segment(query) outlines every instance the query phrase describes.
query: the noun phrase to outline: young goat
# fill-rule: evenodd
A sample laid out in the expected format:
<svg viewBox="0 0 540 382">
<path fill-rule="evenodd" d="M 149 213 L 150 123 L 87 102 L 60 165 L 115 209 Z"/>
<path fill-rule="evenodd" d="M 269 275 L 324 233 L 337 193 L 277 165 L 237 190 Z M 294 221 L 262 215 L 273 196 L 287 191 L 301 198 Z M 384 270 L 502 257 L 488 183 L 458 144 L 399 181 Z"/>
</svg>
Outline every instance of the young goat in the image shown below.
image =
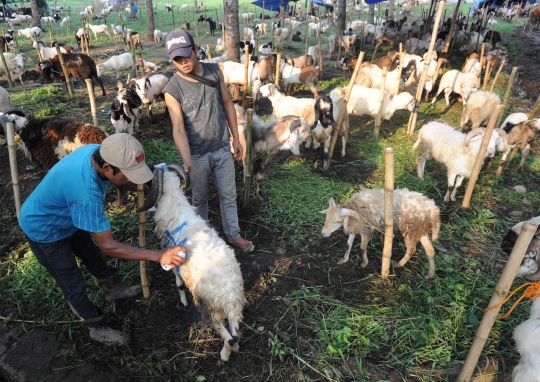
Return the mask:
<svg viewBox="0 0 540 382">
<path fill-rule="evenodd" d="M 146 203 L 139 211 L 147 210 L 159 201 L 154 218 L 156 224 L 155 234 L 161 241 L 162 246 L 181 245 L 187 247 L 186 262 L 174 271 L 182 305 L 188 306 L 185 291 L 186 285 L 192 295 L 195 305 L 201 309 L 204 319 L 209 321 L 225 342 L 220 354 L 221 360 L 228 361 L 231 353 L 239 351 L 239 325 L 242 320 L 242 311 L 246 300 L 244 296 L 242 275 L 234 252 L 204 220 L 198 216 L 181 189 L 180 177 L 187 184 L 187 176 L 180 165 L 170 165 L 165 169 L 155 167 L 151 193 Z M 229 331 L 224 324 L 227 319 L 229 324 Z"/>
<path fill-rule="evenodd" d="M 329 201 L 329 208 L 320 212 L 326 214 L 325 223 L 321 233 L 323 237 L 328 237 L 335 231 L 342 227 L 349 236 L 347 243 L 348 247 L 344 257 L 338 261 L 339 265 L 346 263 L 349 259 L 350 252 L 356 235 L 361 235 L 361 247 L 363 258 L 361 265 L 362 269 L 369 264 L 366 250 L 370 237 L 374 234 L 374 230 L 383 230 L 385 226 L 384 215 L 384 190 L 375 190 L 367 189 L 352 195 L 350 199 L 343 205 L 337 205 L 332 197 Z M 416 246 L 419 240 L 427 253 L 429 270 L 425 278 L 429 279 L 435 277 L 434 249 L 429 238 L 429 232 L 432 231 L 432 240 L 437 240 L 440 224 L 440 212 L 434 201 L 417 192 L 412 192 L 407 189 L 396 189 L 393 193 L 393 209 L 394 225 L 404 236 L 407 252 L 396 267 L 404 267 L 416 250 Z"/>
<path fill-rule="evenodd" d="M 142 104 L 142 100 L 136 92 L 129 88 L 123 88 L 118 91 L 118 95 L 114 98 L 111 107 L 111 121 L 117 133 L 121 133 L 124 132 L 133 135 L 134 131 L 139 136 L 140 134 L 138 120 Z"/>
</svg>

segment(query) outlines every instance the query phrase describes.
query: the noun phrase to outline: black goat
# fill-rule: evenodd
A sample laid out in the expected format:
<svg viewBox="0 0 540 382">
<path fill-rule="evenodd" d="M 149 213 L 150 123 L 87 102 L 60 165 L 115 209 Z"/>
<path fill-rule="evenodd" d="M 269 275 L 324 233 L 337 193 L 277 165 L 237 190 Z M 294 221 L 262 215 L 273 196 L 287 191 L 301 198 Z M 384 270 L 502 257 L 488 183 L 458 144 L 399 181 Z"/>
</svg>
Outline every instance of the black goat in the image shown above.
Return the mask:
<svg viewBox="0 0 540 382">
<path fill-rule="evenodd" d="M 217 27 L 217 22 L 210 18 L 208 18 L 207 21 L 209 23 L 210 31 L 211 36 L 214 36 L 215 31 Z"/>
<path fill-rule="evenodd" d="M 267 15 L 264 15 L 264 17 L 261 11 L 259 14 L 259 19 L 271 19 L 271 16 Z"/>
<path fill-rule="evenodd" d="M 254 48 L 253 44 L 249 41 L 247 40 L 245 41 L 240 41 L 239 44 L 241 52 L 245 52 L 245 48 L 247 44 L 249 46 L 248 50 L 249 54 L 253 54 Z"/>
<path fill-rule="evenodd" d="M 300 42 L 302 41 L 301 36 L 300 38 L 301 33 L 302 32 L 298 31 L 296 33 L 291 36 L 291 40 L 296 42 Z"/>
<path fill-rule="evenodd" d="M 205 15 L 200 15 L 197 21 L 197 25 L 198 24 L 201 22 L 205 22 L 207 20 Z"/>
<path fill-rule="evenodd" d="M 125 132 L 133 135 L 134 130 L 138 137 L 140 135 L 138 119 L 142 104 L 142 100 L 136 92 L 129 88 L 124 88 L 119 90 L 118 94 L 113 101 L 111 107 L 111 121 L 117 133 Z"/>
</svg>

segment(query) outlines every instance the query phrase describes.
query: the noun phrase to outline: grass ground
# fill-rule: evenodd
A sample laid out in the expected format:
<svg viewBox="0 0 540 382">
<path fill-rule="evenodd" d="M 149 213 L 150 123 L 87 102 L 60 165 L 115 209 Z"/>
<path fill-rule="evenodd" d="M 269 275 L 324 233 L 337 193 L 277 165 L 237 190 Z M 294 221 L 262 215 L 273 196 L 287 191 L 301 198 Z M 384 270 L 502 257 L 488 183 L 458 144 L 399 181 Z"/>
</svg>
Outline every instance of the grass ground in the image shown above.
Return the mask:
<svg viewBox="0 0 540 382">
<path fill-rule="evenodd" d="M 272 162 L 264 186 L 265 202 L 253 202 L 250 207 L 240 209 L 241 227 L 257 246 L 255 254 L 238 253 L 245 279 L 245 290 L 250 304 L 246 309 L 240 355 L 234 355 L 228 365 L 215 367 L 215 355 L 220 342 L 208 329 L 187 323 L 175 292 L 173 279 L 153 264 L 149 265 L 153 296 L 151 301 L 108 305 L 93 278 L 86 274 L 90 298 L 109 312 L 117 326 L 133 311 L 142 312 L 141 327 L 136 327 L 131 348 L 112 351 L 88 342 L 85 327 L 73 316 L 53 281 L 35 260 L 14 220 L 12 206 L 0 212 L 1 243 L 0 269 L 2 325 L 20 321 L 27 331 L 39 325 L 56 334 L 63 344 L 56 354 L 75 364 L 85 359 L 94 362 L 120 380 L 143 380 L 154 378 L 169 380 L 330 381 L 419 381 L 452 380 L 452 370 L 464 360 L 483 312 L 506 261 L 499 244 L 507 229 L 518 221 L 538 214 L 540 198 L 536 190 L 539 179 L 540 158 L 533 154 L 521 172 L 507 171 L 497 178 L 492 170 L 481 173 L 469 210 L 460 209 L 460 203 L 444 204 L 442 198 L 446 189 L 446 169 L 434 162 L 428 163 L 424 182 L 415 176 L 414 136 L 405 134 L 409 113 L 399 112 L 389 121 L 383 122 L 380 138 L 373 138 L 373 120 L 354 117 L 351 121 L 350 140 L 345 158 L 335 160 L 328 174 L 311 170 L 312 155 L 306 150 L 300 158 L 282 154 Z M 362 270 L 358 242 L 354 246 L 349 264 L 337 267 L 336 263 L 346 250 L 346 238 L 339 232 L 324 240 L 319 234 L 325 217 L 317 211 L 325 209 L 331 196 L 341 203 L 361 187 L 382 188 L 384 183 L 384 150 L 387 146 L 395 149 L 395 186 L 425 193 L 440 206 L 443 223 L 436 249 L 437 278 L 426 281 L 427 264 L 422 248 L 403 269 L 391 269 L 391 278 L 384 280 L 378 277 L 383 235 L 376 234 L 368 251 L 370 265 Z M 12 93 L 13 104 L 37 116 L 64 115 L 92 121 L 84 90 L 74 100 L 51 86 L 34 90 Z M 482 353 L 482 360 L 499 363 L 495 374 L 506 376 L 517 356 L 510 336 L 514 327 L 528 316 L 528 304 L 522 304 L 507 320 L 497 321 Z M 171 139 L 169 118 L 164 116 L 156 123 L 143 125 L 143 142 L 149 163 L 180 162 L 180 157 Z M 133 196 L 127 196 L 125 208 L 108 204 L 107 211 L 116 240 L 136 245 L 137 229 Z M 441 98 L 435 105 L 421 104 L 418 126 L 438 118 L 456 126 L 463 106 L 454 99 L 449 109 Z M 152 41 L 143 42 L 145 59 L 160 63 L 164 70 L 170 70 L 164 47 L 155 47 Z M 90 51 L 98 62 L 121 46 L 101 36 Z M 334 71 L 318 84 L 323 92 L 345 84 L 350 74 Z M 138 282 L 138 263 L 110 260 L 120 268 L 126 282 Z M 101 112 L 110 106 L 111 96 L 98 97 L 99 124 L 112 132 L 108 114 Z M 165 13 L 161 2 L 155 2 L 159 9 L 156 26 L 165 31 L 172 29 L 172 14 Z M 396 234 L 392 259 L 399 259 L 404 252 L 403 238 Z M 145 33 L 145 15 L 139 21 L 127 21 L 125 26 Z M 211 199 L 212 223 L 219 227 L 217 197 Z M 151 217 L 147 230 L 149 248 L 157 248 Z M 514 98 L 509 112 L 528 107 L 527 100 Z M 515 42 L 508 45 L 509 55 L 517 60 L 521 47 Z M 33 175 L 31 171 L 22 176 L 23 187 L 34 178 L 34 185 L 43 174 Z M 9 200 L 11 190 L 6 179 L 0 193 L 0 200 Z M 303 54 L 304 42 L 283 50 L 294 55 Z M 170 353 L 166 359 L 155 359 L 153 351 L 164 347 Z M 503 94 L 509 75 L 503 74 L 495 91 Z M 208 13 L 221 10 L 219 1 L 206 1 Z M 73 38 L 56 28 L 57 39 L 74 44 Z M 19 39 L 19 49 L 35 58 L 26 41 Z M 204 35 L 202 25 L 198 30 L 203 43 L 215 44 L 215 39 Z M 510 189 L 520 183 L 530 191 L 518 195 Z M 67 2 L 74 16 L 82 6 L 75 2 Z M 509 211 L 523 211 L 523 219 L 510 218 Z M 514 33 L 514 25 L 497 26 L 505 33 Z M 184 21 L 182 14 L 175 14 L 175 26 Z M 119 23 L 114 13 L 107 23 Z M 262 110 L 269 114 L 269 105 L 263 102 Z M 334 62 L 324 62 L 328 71 Z M 108 81 L 108 92 L 116 81 Z M 297 95 L 309 97 L 305 90 Z"/>
</svg>

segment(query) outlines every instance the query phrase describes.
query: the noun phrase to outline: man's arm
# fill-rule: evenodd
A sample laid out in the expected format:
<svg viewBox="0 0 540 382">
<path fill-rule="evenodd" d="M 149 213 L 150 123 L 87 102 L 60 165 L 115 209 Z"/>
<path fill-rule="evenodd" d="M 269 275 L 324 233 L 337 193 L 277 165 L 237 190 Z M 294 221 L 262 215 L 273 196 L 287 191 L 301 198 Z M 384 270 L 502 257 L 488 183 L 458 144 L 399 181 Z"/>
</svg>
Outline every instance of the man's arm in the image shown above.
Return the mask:
<svg viewBox="0 0 540 382">
<path fill-rule="evenodd" d="M 168 93 L 165 93 L 165 101 L 168 109 L 172 124 L 172 132 L 175 143 L 182 157 L 184 164 L 184 170 L 190 174 L 191 169 L 191 157 L 187 134 L 186 133 L 182 111 L 180 103 L 172 96 Z"/>
<path fill-rule="evenodd" d="M 232 140 L 232 144 L 234 155 L 235 160 L 241 160 L 243 156 L 243 149 L 241 145 L 239 140 L 237 122 L 236 113 L 233 101 L 229 91 L 224 82 L 223 72 L 219 69 L 220 86 L 221 94 L 227 120 L 231 134 Z"/>
<path fill-rule="evenodd" d="M 181 265 L 185 260 L 178 255 L 178 252 L 182 251 L 186 251 L 186 247 L 177 246 L 171 247 L 157 251 L 138 248 L 115 241 L 112 236 L 112 232 L 109 228 L 109 230 L 97 233 L 90 233 L 102 251 L 109 256 L 125 260 L 143 261 L 142 260 L 157 262 L 164 265 L 175 266 Z"/>
</svg>

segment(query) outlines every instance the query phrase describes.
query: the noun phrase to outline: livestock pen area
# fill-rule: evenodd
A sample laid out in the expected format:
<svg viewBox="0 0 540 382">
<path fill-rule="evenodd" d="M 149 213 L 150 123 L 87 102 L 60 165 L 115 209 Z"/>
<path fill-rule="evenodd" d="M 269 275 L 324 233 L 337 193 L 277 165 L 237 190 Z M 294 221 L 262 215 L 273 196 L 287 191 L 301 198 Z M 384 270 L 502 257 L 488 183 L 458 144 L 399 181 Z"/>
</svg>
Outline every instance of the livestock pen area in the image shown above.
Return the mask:
<svg viewBox="0 0 540 382">
<path fill-rule="evenodd" d="M 539 215 L 540 158 L 536 141 L 522 169 L 515 171 L 521 157 L 520 151 L 500 176 L 495 175 L 501 155 L 497 154 L 490 169 L 481 169 L 468 210 L 460 207 L 468 179 L 456 194 L 457 202 L 444 202 L 448 172 L 443 164 L 428 160 L 422 181 L 416 174 L 418 150 L 413 149 L 420 128 L 428 122 L 443 122 L 458 128 L 464 107 L 460 95 L 452 93 L 449 107 L 441 94 L 435 103 L 420 103 L 414 135 L 407 132 L 410 110 L 398 110 L 381 124 L 379 137 L 374 136 L 375 117 L 350 115 L 348 140 L 344 158 L 339 138 L 330 168 L 325 172 L 320 158 L 302 144 L 299 156 L 283 150 L 269 163 L 262 189 L 264 200 L 257 199 L 253 180 L 249 206 L 243 206 L 243 166 L 236 166 L 239 216 L 242 235 L 255 243 L 254 253 L 235 252 L 242 271 L 246 300 L 239 352 L 232 354 L 228 362 L 218 361 L 223 340 L 201 317 L 190 298 L 187 309 L 181 304 L 172 272 L 165 272 L 158 263 L 147 263 L 151 297 L 109 304 L 95 279 L 84 270 L 89 297 L 110 315 L 110 326 L 131 338 L 128 347 L 109 348 L 90 340 L 86 326 L 73 314 L 54 281 L 33 256 L 16 219 L 7 146 L 0 148 L 0 380 L 49 381 L 352 381 L 451 381 L 457 378 L 508 257 L 501 248 L 502 239 L 513 225 Z M 339 205 L 364 188 L 383 189 L 385 181 L 385 148 L 394 150 L 394 186 L 421 193 L 432 200 L 440 211 L 441 229 L 434 244 L 435 278 L 425 279 L 429 269 L 424 247 L 420 245 L 404 268 L 393 267 L 406 251 L 403 235 L 395 227 L 389 278 L 380 278 L 385 228 L 374 230 L 367 247 L 368 265 L 363 268 L 359 237 L 353 244 L 348 263 L 337 264 L 348 249 L 347 236 L 341 229 L 327 238 L 321 235 L 331 197 Z M 540 31 L 523 28 L 527 19 L 515 17 L 509 20 L 494 16 L 488 28 L 501 32 L 498 60 L 507 60 L 493 90 L 503 100 L 513 67 L 519 67 L 503 117 L 515 112 L 530 113 L 540 92 Z M 57 83 L 44 83 L 37 68 L 38 55 L 27 38 L 16 33 L 27 25 L 15 26 L 13 53 L 25 53 L 23 80 L 10 88 L 3 73 L 0 85 L 9 91 L 12 106 L 22 109 L 27 116 L 46 118 L 55 116 L 90 123 L 94 121 L 84 80 L 74 84 L 74 99 Z M 511 335 L 516 326 L 530 317 L 530 300 L 523 300 L 506 319 L 496 321 L 484 347 L 474 373 L 475 381 L 509 381 L 520 356 Z M 212 58 L 224 53 L 215 51 L 217 39 L 223 37 L 219 28 L 212 37 L 207 23 L 197 21 L 202 14 L 223 22 L 223 4 L 217 0 L 204 1 L 200 12 L 182 10 L 182 3 L 174 3 L 171 13 L 166 10 L 164 1 L 156 1 L 155 28 L 167 33 L 189 22 L 190 32 L 202 47 L 210 46 Z M 142 111 L 139 139 L 144 146 L 147 164 L 182 163 L 172 137 L 170 117 L 161 98 L 154 103 L 152 121 Z M 163 46 L 147 36 L 147 18 L 144 1 L 137 1 L 138 18 L 131 21 L 123 10 L 115 10 L 106 18 L 107 25 L 121 25 L 120 13 L 125 15 L 125 27 L 137 31 L 141 37 L 143 59 L 158 65 L 157 73 L 171 77 L 175 71 Z M 138 245 L 137 197 L 133 192 L 124 196 L 124 206 L 115 206 L 116 190 L 109 188 L 105 209 L 116 241 Z M 328 37 L 336 32 L 333 22 L 321 36 L 323 72 L 316 86 L 322 95 L 349 84 L 352 72 L 337 66 L 337 50 L 328 58 Z M 109 134 L 116 132 L 111 122 L 111 105 L 118 92 L 115 75 L 108 70 L 101 78 L 107 93 L 104 97 L 98 85 L 95 89 L 97 123 Z M 82 24 L 77 15 L 86 8 L 78 1 L 63 1 L 62 17 L 71 15 L 71 29 L 52 23 L 53 38 L 79 52 L 74 33 Z M 17 150 L 17 162 L 23 202 L 45 176 L 46 170 L 29 161 L 22 150 Z M 89 54 L 97 64 L 126 51 L 125 44 L 105 35 L 91 36 Z M 405 43 L 412 22 L 428 12 L 429 4 L 415 6 L 392 47 L 385 43 L 377 49 L 377 58 Z M 305 55 L 306 22 L 292 32 L 300 31 L 301 41 L 274 41 L 283 57 Z M 140 283 L 139 263 L 108 258 L 111 265 L 119 268 L 125 283 Z M 221 234 L 219 199 L 214 186 L 210 191 L 210 223 Z M 146 245 L 152 249 L 160 249 L 151 212 L 147 214 Z M 347 22 L 367 19 L 367 8 L 348 5 Z M 450 59 L 453 69 L 461 70 L 467 54 L 454 45 Z M 265 122 L 272 116 L 271 100 L 261 97 L 257 112 Z M 314 98 L 307 86 L 297 85 L 294 98 Z M 239 13 L 253 12 L 256 18 L 262 9 L 240 1 Z M 369 38 L 364 46 L 364 62 L 372 59 L 374 49 Z M 258 46 L 273 41 L 270 18 L 267 37 L 258 38 Z M 431 101 L 447 68 L 443 67 L 429 96 Z M 383 17 L 387 2 L 377 4 L 376 17 Z M 456 4 L 446 4 L 445 20 L 451 17 Z M 317 35 L 312 32 L 307 45 L 318 45 Z M 48 25 L 42 39 L 47 47 L 50 40 Z M 463 4 L 460 9 L 466 17 L 472 4 Z M 240 32 L 260 19 L 244 24 L 240 18 Z M 127 72 L 121 71 L 120 80 L 126 86 Z M 512 289 L 527 281 L 517 277 Z M 396 19 L 402 19 L 400 6 L 396 6 Z M 252 95 L 248 91 L 247 106 L 252 107 Z M 306 10 L 309 3 L 297 2 Z M 470 16 L 469 25 L 479 18 Z M 89 20 L 100 25 L 105 20 Z M 242 104 L 241 93 L 235 103 Z M 264 11 L 273 18 L 276 12 Z"/>
</svg>

